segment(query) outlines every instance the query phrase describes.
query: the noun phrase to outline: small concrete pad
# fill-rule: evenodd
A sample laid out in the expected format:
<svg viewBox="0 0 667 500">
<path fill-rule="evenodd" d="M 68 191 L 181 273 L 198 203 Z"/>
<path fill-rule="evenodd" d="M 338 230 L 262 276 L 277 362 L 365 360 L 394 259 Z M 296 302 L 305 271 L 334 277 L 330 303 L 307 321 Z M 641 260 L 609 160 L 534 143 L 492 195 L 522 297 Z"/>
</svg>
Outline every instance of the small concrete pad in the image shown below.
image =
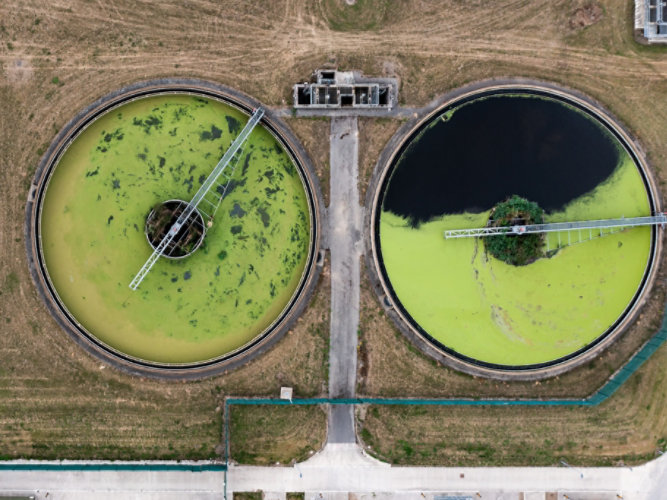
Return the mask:
<svg viewBox="0 0 667 500">
<path fill-rule="evenodd" d="M 291 402 L 293 395 L 293 388 L 291 387 L 281 387 L 280 392 L 280 398 L 286 400 L 290 400 Z"/>
</svg>

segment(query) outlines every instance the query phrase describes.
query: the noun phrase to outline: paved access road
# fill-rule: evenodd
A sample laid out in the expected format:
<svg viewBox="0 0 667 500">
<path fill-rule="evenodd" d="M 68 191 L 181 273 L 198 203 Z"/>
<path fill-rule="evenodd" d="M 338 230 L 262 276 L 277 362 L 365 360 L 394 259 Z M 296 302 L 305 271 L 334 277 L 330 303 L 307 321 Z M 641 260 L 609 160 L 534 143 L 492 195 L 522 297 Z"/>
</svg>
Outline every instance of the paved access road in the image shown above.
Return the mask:
<svg viewBox="0 0 667 500">
<path fill-rule="evenodd" d="M 664 500 L 667 489 L 667 456 L 638 467 L 594 468 L 539 467 L 531 468 L 475 468 L 393 467 L 365 456 L 354 444 L 329 444 L 324 451 L 293 467 L 231 467 L 227 473 L 227 497 L 231 500 L 233 491 L 271 491 L 270 500 L 282 500 L 286 491 L 306 492 L 306 500 L 435 500 L 436 496 L 461 496 L 467 500 L 619 500 Z M 35 496 L 36 500 L 115 500 L 119 499 L 156 500 L 210 500 L 223 498 L 225 472 L 151 471 L 0 471 L 0 495 L 18 494 Z M 550 492 L 556 493 L 556 497 L 545 495 Z"/>
<path fill-rule="evenodd" d="M 667 498 L 667 456 L 638 467 L 576 468 L 558 467 L 488 468 L 393 467 L 364 456 L 357 446 L 350 444 L 328 444 L 324 451 L 295 467 L 231 467 L 228 473 L 228 491 L 246 491 L 260 489 L 266 491 L 300 491 L 309 492 L 305 500 L 324 500 L 337 499 L 341 493 L 353 493 L 357 499 L 366 499 L 432 500 L 439 495 L 461 496 L 467 500 L 499 499 L 506 500 L 619 500 L 662 500 Z M 555 497 L 545 494 L 556 493 Z"/>
<path fill-rule="evenodd" d="M 175 500 L 219 500 L 223 498 L 224 480 L 224 471 L 208 471 L 200 472 L 165 470 L 158 471 L 152 470 L 68 470 L 64 471 L 26 470 L 0 470 L 0 498 L 10 495 L 33 496 L 38 500 Z"/>
<path fill-rule="evenodd" d="M 329 396 L 333 398 L 349 398 L 355 396 L 357 361 L 357 333 L 359 321 L 359 263 L 363 245 L 362 231 L 363 209 L 359 204 L 358 183 L 358 130 L 356 117 L 331 118 L 330 149 L 330 174 L 329 241 L 331 256 L 331 305 L 329 371 Z M 328 443 L 355 442 L 354 421 L 354 410 L 352 406 L 331 405 L 329 416 Z"/>
</svg>

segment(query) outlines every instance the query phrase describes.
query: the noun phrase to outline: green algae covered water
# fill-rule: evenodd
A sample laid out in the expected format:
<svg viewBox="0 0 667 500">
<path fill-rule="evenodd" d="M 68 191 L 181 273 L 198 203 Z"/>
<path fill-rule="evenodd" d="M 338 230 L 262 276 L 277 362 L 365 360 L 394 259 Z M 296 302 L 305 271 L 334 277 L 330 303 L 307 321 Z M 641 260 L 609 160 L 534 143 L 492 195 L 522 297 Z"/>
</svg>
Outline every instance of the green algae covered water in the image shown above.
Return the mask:
<svg viewBox="0 0 667 500">
<path fill-rule="evenodd" d="M 444 240 L 444 230 L 485 226 L 492 204 L 516 193 L 549 208 L 544 219 L 548 222 L 569 221 L 650 215 L 651 207 L 643 179 L 632 159 L 608 132 L 582 113 L 555 101 L 537 99 L 504 96 L 500 111 L 492 98 L 481 102 L 472 117 L 456 120 L 459 110 L 446 116 L 449 127 L 468 127 L 467 119 L 476 126 L 470 132 L 482 133 L 479 143 L 468 139 L 465 148 L 484 149 L 485 133 L 505 133 L 498 144 L 492 144 L 489 158 L 474 166 L 466 162 L 481 160 L 479 152 L 454 155 L 430 152 L 420 155 L 419 142 L 434 128 L 430 128 L 402 153 L 395 168 L 435 184 L 434 199 L 429 198 L 429 185 L 422 189 L 414 182 L 393 175 L 386 186 L 383 208 L 376 223 L 384 275 L 401 307 L 417 327 L 434 341 L 457 355 L 486 364 L 514 367 L 545 364 L 578 352 L 606 333 L 619 320 L 634 299 L 644 277 L 651 254 L 651 229 L 647 227 L 629 229 L 589 240 L 589 233 L 581 235 L 584 241 L 561 248 L 554 255 L 525 266 L 511 266 L 487 254 L 480 239 Z M 562 154 L 559 149 L 567 147 L 567 130 L 558 132 L 558 122 L 545 125 L 552 113 L 568 114 L 567 128 L 585 137 L 580 146 L 570 141 L 569 150 Z M 569 160 L 581 152 L 593 171 L 577 175 L 583 164 L 554 166 L 548 163 Z M 438 147 L 449 148 L 453 128 L 435 129 Z M 528 104 L 514 121 L 511 109 L 518 104 Z M 551 249 L 558 247 L 557 234 L 550 234 L 548 243 Z M 417 204 L 416 191 L 425 199 L 421 207 L 406 209 Z M 539 125 L 531 125 L 530 118 L 542 120 L 542 135 Z M 488 119 L 496 119 L 498 131 L 488 124 Z M 583 151 L 579 147 L 593 148 L 593 156 Z"/>
<path fill-rule="evenodd" d="M 247 141 L 231 186 L 200 249 L 183 260 L 160 259 L 135 292 L 127 286 L 152 252 L 144 233 L 145 218 L 155 204 L 171 199 L 190 200 L 249 117 L 224 102 L 186 94 L 173 94 L 141 98 L 118 106 L 97 119 L 73 140 L 50 177 L 41 212 L 41 243 L 49 277 L 66 309 L 90 334 L 110 348 L 140 360 L 170 364 L 194 363 L 220 357 L 244 346 L 267 330 L 291 301 L 304 274 L 310 246 L 311 228 L 307 195 L 298 170 L 279 142 L 264 127 L 257 127 Z"/>
</svg>

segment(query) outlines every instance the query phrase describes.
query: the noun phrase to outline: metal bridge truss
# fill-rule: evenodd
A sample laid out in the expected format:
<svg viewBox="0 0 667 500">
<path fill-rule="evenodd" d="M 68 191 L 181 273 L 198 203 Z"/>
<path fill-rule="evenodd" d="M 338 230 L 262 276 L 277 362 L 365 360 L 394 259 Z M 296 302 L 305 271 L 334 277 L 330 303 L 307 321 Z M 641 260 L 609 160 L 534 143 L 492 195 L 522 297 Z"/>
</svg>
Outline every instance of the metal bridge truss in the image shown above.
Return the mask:
<svg viewBox="0 0 667 500">
<path fill-rule="evenodd" d="M 187 208 L 183 211 L 129 285 L 132 290 L 136 290 L 145 277 L 160 257 L 171 251 L 178 242 L 173 241 L 190 218 L 197 209 L 208 221 L 207 226 L 211 223 L 216 212 L 230 185 L 235 168 L 242 154 L 242 147 L 255 127 L 260 121 L 264 114 L 263 108 L 257 108 L 243 129 L 230 146 L 211 173 L 188 204 Z M 188 232 L 182 231 L 181 238 Z M 229 166 L 229 172 L 225 171 Z"/>
<path fill-rule="evenodd" d="M 660 225 L 664 228 L 667 223 L 667 214 L 661 213 L 651 216 L 571 222 L 561 222 L 541 224 L 505 226 L 450 230 L 444 231 L 444 238 L 449 239 L 505 235 L 520 235 L 542 233 L 546 233 L 547 250 L 551 250 L 549 234 L 555 232 L 558 238 L 556 248 L 577 243 L 604 236 L 631 227 Z M 567 233 L 567 243 L 561 237 L 562 233 Z"/>
<path fill-rule="evenodd" d="M 226 168 L 220 172 L 220 176 L 216 180 L 204 194 L 198 204 L 197 209 L 206 221 L 208 226 L 212 225 L 214 217 L 231 184 L 236 168 L 243 154 L 243 144 L 241 144 L 234 155 L 230 158 Z"/>
</svg>

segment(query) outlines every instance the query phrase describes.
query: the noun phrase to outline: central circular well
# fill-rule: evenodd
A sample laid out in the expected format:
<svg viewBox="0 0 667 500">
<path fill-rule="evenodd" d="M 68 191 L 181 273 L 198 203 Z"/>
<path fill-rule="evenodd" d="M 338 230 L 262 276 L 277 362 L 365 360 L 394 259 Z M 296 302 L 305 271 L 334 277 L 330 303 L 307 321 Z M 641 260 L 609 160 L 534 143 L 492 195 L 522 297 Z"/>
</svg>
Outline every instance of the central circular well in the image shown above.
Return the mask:
<svg viewBox="0 0 667 500">
<path fill-rule="evenodd" d="M 145 231 L 146 237 L 153 250 L 158 250 L 161 242 L 167 236 L 169 231 L 177 222 L 179 218 L 189 207 L 189 203 L 181 200 L 170 200 L 155 206 L 146 217 Z M 206 233 L 206 229 L 203 218 L 196 208 L 189 215 L 187 220 L 183 222 L 178 232 L 170 243 L 162 252 L 162 256 L 173 259 L 185 258 L 191 255 L 199 248 L 203 241 Z"/>
<path fill-rule="evenodd" d="M 492 208 L 515 194 L 544 208 L 544 223 L 653 215 L 655 208 L 648 181 L 632 150 L 615 129 L 586 106 L 557 92 L 520 88 L 477 91 L 445 105 L 410 132 L 393 155 L 379 186 L 373 221 L 373 241 L 382 282 L 409 327 L 447 357 L 478 367 L 505 370 L 528 370 L 546 367 L 576 357 L 614 332 L 641 295 L 654 260 L 654 230 L 649 227 L 632 228 L 604 236 L 589 234 L 549 234 L 544 237 L 544 255 L 517 266 L 492 256 L 480 238 L 444 239 L 445 230 L 485 227 Z"/>
</svg>

